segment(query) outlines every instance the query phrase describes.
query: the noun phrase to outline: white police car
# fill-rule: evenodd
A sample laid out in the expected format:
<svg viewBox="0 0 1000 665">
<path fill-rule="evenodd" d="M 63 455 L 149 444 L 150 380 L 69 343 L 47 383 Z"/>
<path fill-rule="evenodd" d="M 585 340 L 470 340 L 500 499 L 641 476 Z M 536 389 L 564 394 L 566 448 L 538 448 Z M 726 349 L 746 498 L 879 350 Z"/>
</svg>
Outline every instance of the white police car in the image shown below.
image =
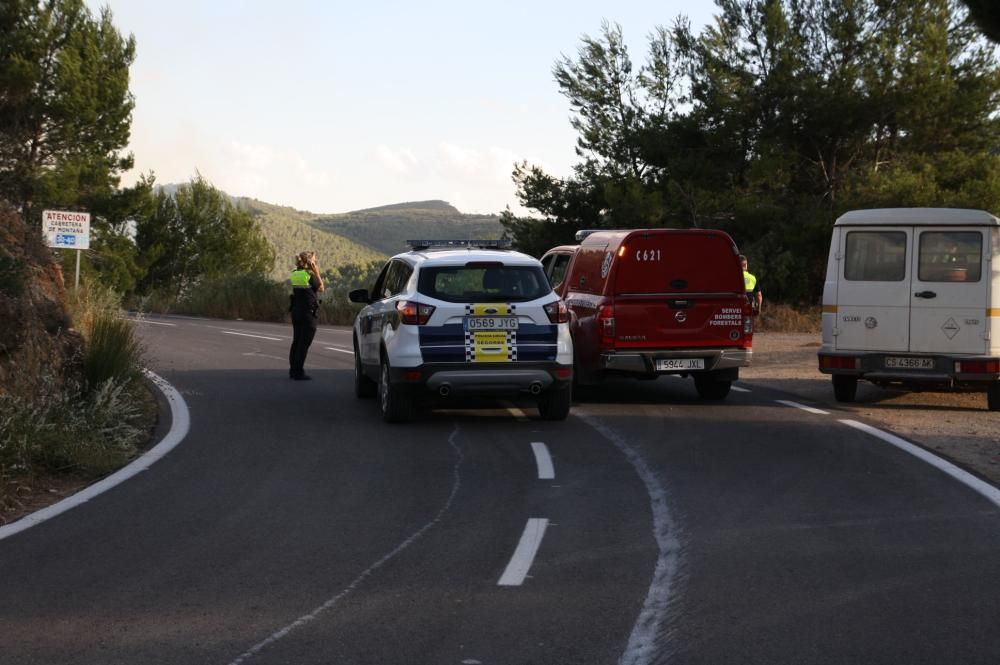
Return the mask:
<svg viewBox="0 0 1000 665">
<path fill-rule="evenodd" d="M 410 241 L 411 251 L 393 256 L 381 272 L 371 292 L 363 288 L 349 293 L 350 301 L 366 304 L 356 318 L 353 331 L 356 394 L 360 397 L 378 397 L 381 413 L 386 422 L 401 422 L 410 418 L 414 402 L 430 398 L 440 400 L 464 394 L 494 396 L 530 394 L 537 397 L 540 416 L 548 420 L 564 420 L 570 410 L 573 358 L 567 307 L 553 291 L 538 259 L 507 249 L 509 241 Z"/>
</svg>

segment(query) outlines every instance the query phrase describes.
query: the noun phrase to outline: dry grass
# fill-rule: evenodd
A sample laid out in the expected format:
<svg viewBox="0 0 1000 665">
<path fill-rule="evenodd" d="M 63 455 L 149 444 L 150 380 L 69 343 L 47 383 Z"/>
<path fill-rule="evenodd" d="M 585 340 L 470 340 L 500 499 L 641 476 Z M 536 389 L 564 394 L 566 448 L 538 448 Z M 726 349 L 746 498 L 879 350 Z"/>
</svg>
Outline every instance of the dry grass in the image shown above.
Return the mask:
<svg viewBox="0 0 1000 665">
<path fill-rule="evenodd" d="M 782 304 L 772 304 L 765 301 L 760 314 L 755 321 L 755 331 L 760 332 L 799 333 L 819 333 L 821 328 L 821 310 L 819 306 L 808 308 L 797 308 Z"/>
</svg>

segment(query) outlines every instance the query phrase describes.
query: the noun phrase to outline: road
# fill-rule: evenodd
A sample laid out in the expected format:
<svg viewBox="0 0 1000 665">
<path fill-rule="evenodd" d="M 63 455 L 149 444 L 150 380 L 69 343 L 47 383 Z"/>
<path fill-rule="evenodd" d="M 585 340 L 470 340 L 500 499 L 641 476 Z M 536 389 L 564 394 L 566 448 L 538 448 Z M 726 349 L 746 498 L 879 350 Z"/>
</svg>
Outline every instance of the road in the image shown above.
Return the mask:
<svg viewBox="0 0 1000 665">
<path fill-rule="evenodd" d="M 306 362 L 313 382 L 287 380 L 288 326 L 166 317 L 139 324 L 151 366 L 181 392 L 191 412 L 191 431 L 180 445 L 147 470 L 85 504 L 0 542 L 0 662 L 5 665 L 434 663 L 451 664 L 984 663 L 1000 663 L 1000 507 L 965 483 L 871 434 L 841 422 L 843 413 L 799 409 L 788 396 L 746 382 L 723 403 L 699 403 L 690 381 L 622 382 L 582 397 L 565 423 L 542 422 L 527 404 L 490 403 L 433 411 L 404 426 L 384 425 L 373 401 L 354 398 L 350 330 L 322 327 Z"/>
</svg>

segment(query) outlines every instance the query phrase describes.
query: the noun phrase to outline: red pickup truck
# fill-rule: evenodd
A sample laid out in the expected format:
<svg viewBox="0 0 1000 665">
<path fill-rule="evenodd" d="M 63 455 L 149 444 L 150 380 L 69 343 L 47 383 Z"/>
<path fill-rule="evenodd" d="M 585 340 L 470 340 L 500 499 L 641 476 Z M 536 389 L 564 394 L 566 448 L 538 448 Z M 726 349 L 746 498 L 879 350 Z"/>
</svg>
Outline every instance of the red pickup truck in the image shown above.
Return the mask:
<svg viewBox="0 0 1000 665">
<path fill-rule="evenodd" d="M 740 368 L 749 365 L 752 355 L 753 318 L 735 243 L 726 233 L 717 230 L 650 229 L 578 232 L 579 245 L 553 247 L 541 259 L 550 282 L 570 310 L 575 353 L 575 374 L 578 384 L 595 384 L 609 374 L 649 378 L 669 373 L 693 377 L 698 394 L 704 399 L 717 400 L 726 398 Z"/>
</svg>

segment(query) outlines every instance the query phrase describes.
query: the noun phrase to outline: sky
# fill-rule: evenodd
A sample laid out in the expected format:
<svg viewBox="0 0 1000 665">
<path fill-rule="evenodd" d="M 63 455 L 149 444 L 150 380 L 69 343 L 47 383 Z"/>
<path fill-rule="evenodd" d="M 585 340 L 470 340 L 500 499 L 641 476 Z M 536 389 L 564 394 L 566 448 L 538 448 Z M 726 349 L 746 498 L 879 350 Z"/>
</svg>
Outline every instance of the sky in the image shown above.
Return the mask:
<svg viewBox="0 0 1000 665">
<path fill-rule="evenodd" d="M 504 3 L 450 2 L 431 0 L 351 2 L 191 0 L 87 0 L 93 11 L 109 6 L 119 31 L 136 36 L 138 54 L 131 70 L 131 89 L 135 99 L 131 142 L 136 168 L 122 178 L 125 185 L 152 171 L 160 184 L 186 182 L 198 173 L 225 192 L 318 213 L 335 213 L 405 201 L 443 199 L 468 213 L 498 213 L 508 206 L 522 214 L 510 175 L 515 162 L 526 160 L 557 176 L 567 176 L 577 159 L 569 106 L 553 80 L 552 67 L 562 55 L 575 56 L 584 34 L 599 35 L 604 20 L 621 24 L 635 65 L 645 60 L 647 37 L 659 25 L 669 25 L 684 13 L 696 29 L 710 20 L 715 5 L 709 0 L 613 1 L 509 1 Z"/>
</svg>

